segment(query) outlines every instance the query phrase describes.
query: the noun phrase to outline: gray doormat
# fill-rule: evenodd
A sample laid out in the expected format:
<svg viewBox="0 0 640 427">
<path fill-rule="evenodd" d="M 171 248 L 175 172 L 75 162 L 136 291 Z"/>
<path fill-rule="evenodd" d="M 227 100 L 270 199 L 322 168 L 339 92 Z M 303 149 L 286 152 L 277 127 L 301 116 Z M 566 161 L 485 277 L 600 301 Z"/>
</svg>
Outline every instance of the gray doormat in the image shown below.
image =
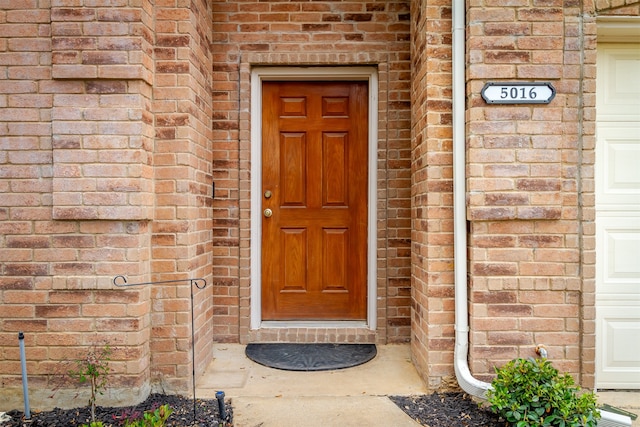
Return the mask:
<svg viewBox="0 0 640 427">
<path fill-rule="evenodd" d="M 363 364 L 373 359 L 377 352 L 375 344 L 340 344 L 320 343 L 316 344 L 282 343 L 270 343 L 262 344 L 248 344 L 245 351 L 248 358 L 260 364 L 277 369 L 295 371 L 317 371 L 343 369 Z"/>
</svg>

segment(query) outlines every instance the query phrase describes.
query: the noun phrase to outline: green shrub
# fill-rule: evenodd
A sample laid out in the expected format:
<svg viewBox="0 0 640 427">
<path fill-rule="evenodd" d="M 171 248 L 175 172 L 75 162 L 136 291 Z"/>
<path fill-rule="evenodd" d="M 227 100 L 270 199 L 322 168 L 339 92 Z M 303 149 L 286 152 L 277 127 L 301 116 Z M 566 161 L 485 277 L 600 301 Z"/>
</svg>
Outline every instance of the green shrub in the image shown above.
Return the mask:
<svg viewBox="0 0 640 427">
<path fill-rule="evenodd" d="M 559 375 L 558 371 L 546 358 L 538 359 L 516 359 L 509 362 L 503 367 L 496 370 L 497 376 L 492 383 L 492 388 L 487 393 L 488 400 L 491 410 L 516 427 L 595 427 L 600 416 L 596 406 L 596 396 L 591 392 L 580 393 L 580 387 L 574 384 L 574 380 L 569 374 Z"/>
</svg>

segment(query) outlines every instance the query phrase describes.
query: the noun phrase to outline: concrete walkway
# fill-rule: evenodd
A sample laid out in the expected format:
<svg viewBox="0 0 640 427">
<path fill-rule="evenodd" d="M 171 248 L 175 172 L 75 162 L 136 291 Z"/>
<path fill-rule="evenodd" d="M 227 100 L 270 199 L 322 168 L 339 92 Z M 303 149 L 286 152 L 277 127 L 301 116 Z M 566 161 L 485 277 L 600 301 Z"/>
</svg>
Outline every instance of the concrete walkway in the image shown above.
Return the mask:
<svg viewBox="0 0 640 427">
<path fill-rule="evenodd" d="M 248 359 L 244 353 L 245 346 L 237 344 L 215 344 L 214 349 L 214 358 L 204 374 L 198 381 L 196 394 L 200 398 L 214 398 L 216 391 L 221 390 L 231 399 L 234 413 L 234 423 L 236 427 L 334 427 L 355 427 L 372 426 L 415 427 L 419 425 L 386 397 L 390 395 L 413 395 L 429 393 L 411 361 L 409 345 L 387 345 L 377 346 L 378 354 L 372 361 L 360 366 L 343 370 L 314 372 L 293 372 L 267 368 Z M 640 392 L 598 392 L 598 403 L 608 403 L 640 415 Z M 640 427 L 640 417 L 633 423 L 633 427 Z"/>
<path fill-rule="evenodd" d="M 224 391 L 227 398 L 231 398 L 234 414 L 234 426 L 239 427 L 325 427 L 330 426 L 351 427 L 374 426 L 417 427 L 416 423 L 385 396 L 392 395 L 411 395 L 427 393 L 427 389 L 411 363 L 409 345 L 395 345 L 377 346 L 378 354 L 372 361 L 357 367 L 342 370 L 315 372 L 293 372 L 268 368 L 250 361 L 244 354 L 245 346 L 236 344 L 216 344 L 214 348 L 214 359 L 203 376 L 198 381 L 196 394 L 200 398 L 213 398 L 218 390 Z"/>
</svg>

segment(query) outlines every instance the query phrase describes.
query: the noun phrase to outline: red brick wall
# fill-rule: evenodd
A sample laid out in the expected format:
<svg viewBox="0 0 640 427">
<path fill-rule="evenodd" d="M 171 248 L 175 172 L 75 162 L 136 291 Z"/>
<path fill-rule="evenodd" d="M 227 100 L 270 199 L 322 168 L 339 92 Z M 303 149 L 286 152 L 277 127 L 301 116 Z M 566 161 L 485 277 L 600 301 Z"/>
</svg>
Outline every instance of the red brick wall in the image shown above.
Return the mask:
<svg viewBox="0 0 640 427">
<path fill-rule="evenodd" d="M 140 220 L 153 218 L 153 173 L 151 165 L 153 145 L 153 129 L 151 120 L 150 103 L 153 66 L 150 47 L 153 22 L 150 15 L 149 3 L 144 7 L 76 7 L 82 4 L 62 2 L 51 7 L 50 46 L 51 75 L 56 82 L 64 81 L 74 86 L 52 91 L 51 130 L 53 153 L 53 218 L 63 220 L 86 219 L 109 219 Z"/>
<path fill-rule="evenodd" d="M 601 14 L 638 14 L 638 1 L 616 2 L 547 2 L 544 6 L 531 1 L 509 6 L 496 2 L 467 7 L 467 105 L 467 211 L 469 247 L 470 367 L 476 377 L 490 382 L 494 368 L 513 358 L 533 356 L 536 344 L 545 344 L 551 358 L 560 369 L 572 373 L 583 386 L 593 387 L 595 270 L 593 171 L 595 115 L 595 9 Z M 450 42 L 450 3 L 414 1 L 412 5 L 413 92 L 412 96 L 413 254 L 412 344 L 418 369 L 431 386 L 445 386 L 453 372 L 453 268 L 451 213 Z M 518 81 L 551 81 L 558 93 L 549 105 L 487 105 L 479 94 L 486 81 Z"/>
<path fill-rule="evenodd" d="M 543 7 L 528 3 L 517 7 L 470 8 L 468 13 L 469 97 L 468 115 L 474 119 L 468 126 L 468 217 L 470 221 L 469 259 L 471 311 L 471 368 L 481 379 L 490 380 L 494 367 L 514 358 L 534 356 L 536 344 L 544 344 L 557 368 L 577 375 L 581 373 L 582 332 L 588 317 L 583 315 L 581 295 L 593 295 L 594 289 L 583 281 L 581 265 L 584 240 L 583 221 L 591 221 L 580 207 L 582 144 L 593 132 L 593 117 L 584 114 L 582 108 L 592 94 L 594 86 L 582 78 L 593 70 L 582 55 L 593 56 L 593 38 L 583 37 L 585 24 L 580 18 L 581 9 L 552 3 Z M 558 91 L 551 104 L 487 105 L 479 95 L 485 82 L 495 80 L 526 81 L 550 81 Z"/>
<path fill-rule="evenodd" d="M 147 0 L 130 6 L 63 1 L 39 7 L 37 2 L 6 2 L 0 5 L 0 164 L 2 202 L 0 206 L 0 363 L 1 399 L 7 409 L 21 407 L 17 331 L 24 331 L 33 407 L 82 404 L 87 399 L 73 400 L 75 390 L 60 390 L 56 399 L 47 399 L 57 382 L 47 375 L 59 369 L 62 362 L 81 358 L 95 344 L 109 343 L 115 348 L 107 400 L 127 403 L 145 398 L 153 381 L 167 391 L 189 391 L 191 383 L 190 289 L 188 284 L 118 289 L 111 283 L 115 275 L 125 275 L 130 283 L 203 276 L 210 284 L 204 291 L 195 290 L 196 364 L 199 373 L 210 360 L 212 344 L 211 149 L 211 12 L 205 0 L 184 6 L 155 7 Z"/>
<path fill-rule="evenodd" d="M 410 244 L 409 101 L 410 94 L 409 31 L 408 3 L 401 1 L 379 2 L 344 1 L 284 2 L 249 2 L 213 1 L 214 41 L 212 48 L 214 63 L 214 110 L 213 125 L 215 198 L 214 204 L 214 275 L 216 282 L 214 301 L 215 339 L 222 341 L 291 339 L 305 341 L 336 340 L 341 331 L 333 329 L 271 330 L 249 331 L 250 305 L 250 287 L 259 285 L 250 283 L 250 156 L 251 152 L 249 111 L 250 105 L 250 74 L 252 65 L 308 65 L 317 66 L 374 65 L 378 67 L 380 84 L 379 102 L 378 167 L 378 329 L 375 334 L 365 330 L 348 331 L 349 340 L 391 342 L 408 341 L 410 328 L 409 305 Z"/>
<path fill-rule="evenodd" d="M 613 15 L 636 16 L 640 15 L 640 3 L 636 0 L 600 0 L 589 6 L 602 15 Z"/>
</svg>

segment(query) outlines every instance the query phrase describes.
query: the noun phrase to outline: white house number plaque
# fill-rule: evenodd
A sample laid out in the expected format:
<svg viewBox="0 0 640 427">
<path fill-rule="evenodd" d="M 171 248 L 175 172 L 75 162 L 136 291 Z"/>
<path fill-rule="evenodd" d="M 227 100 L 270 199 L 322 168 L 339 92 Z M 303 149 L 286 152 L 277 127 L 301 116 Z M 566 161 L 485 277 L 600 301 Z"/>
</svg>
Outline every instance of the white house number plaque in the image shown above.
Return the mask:
<svg viewBox="0 0 640 427">
<path fill-rule="evenodd" d="M 484 86 L 481 92 L 483 99 L 490 104 L 548 104 L 555 96 L 556 92 L 554 87 L 548 82 L 487 82 Z"/>
</svg>

